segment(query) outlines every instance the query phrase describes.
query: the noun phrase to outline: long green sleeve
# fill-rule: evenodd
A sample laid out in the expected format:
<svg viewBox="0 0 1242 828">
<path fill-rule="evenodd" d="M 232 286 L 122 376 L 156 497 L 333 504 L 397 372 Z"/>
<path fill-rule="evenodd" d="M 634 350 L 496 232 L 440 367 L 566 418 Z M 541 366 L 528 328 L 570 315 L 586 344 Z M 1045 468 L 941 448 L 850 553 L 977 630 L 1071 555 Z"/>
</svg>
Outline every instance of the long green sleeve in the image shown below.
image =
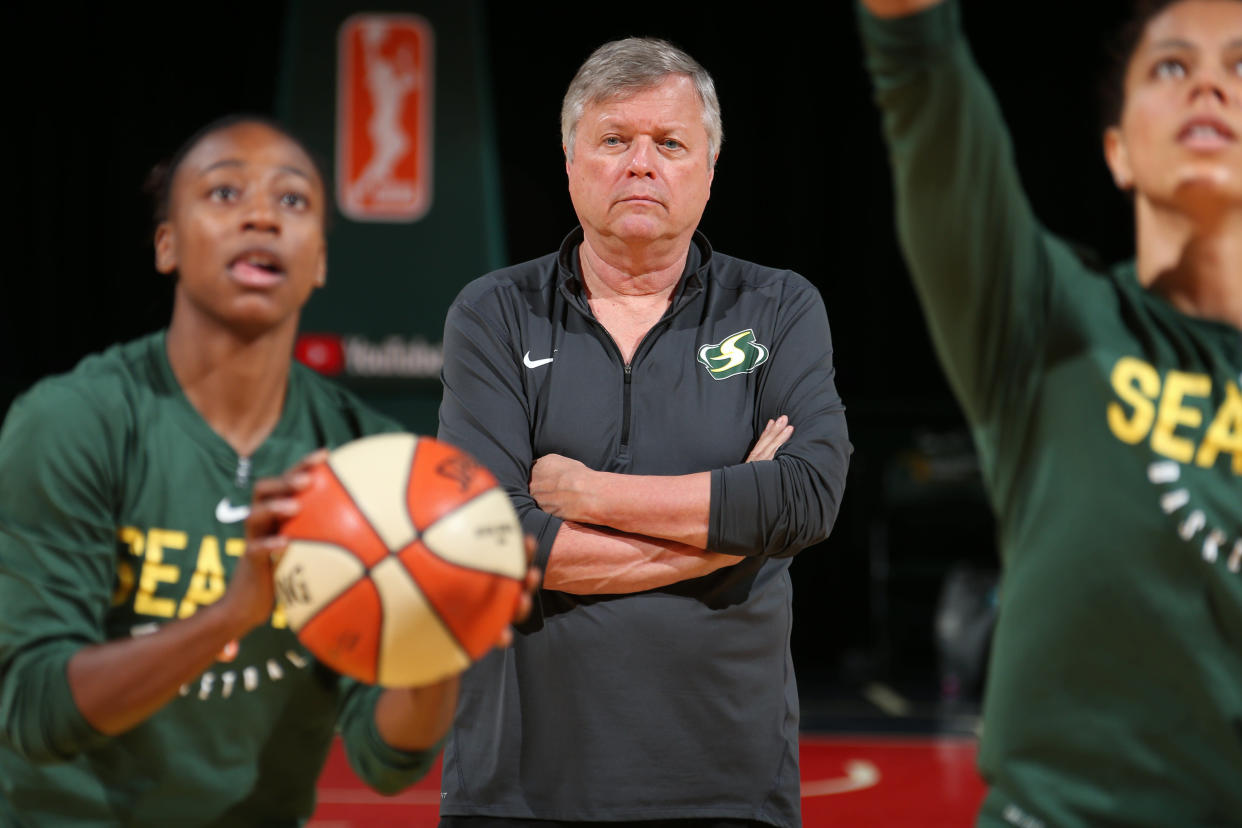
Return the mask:
<svg viewBox="0 0 1242 828">
<path fill-rule="evenodd" d="M 1184 314 L 1140 286 L 1129 262 L 1104 273 L 1092 271 L 1036 220 L 1021 188 L 1002 114 L 966 48 L 956 3 L 947 2 L 907 18 L 880 20 L 859 9 L 860 24 L 893 166 L 899 237 L 941 361 L 972 428 L 999 530 L 1003 568 L 999 614 L 988 671 L 980 767 L 990 788 L 978 821 L 985 826 L 1214 826 L 1242 824 L 1242 417 L 1242 333 L 1235 327 Z M 1039 6 L 1014 12 L 1043 14 Z"/>
</svg>

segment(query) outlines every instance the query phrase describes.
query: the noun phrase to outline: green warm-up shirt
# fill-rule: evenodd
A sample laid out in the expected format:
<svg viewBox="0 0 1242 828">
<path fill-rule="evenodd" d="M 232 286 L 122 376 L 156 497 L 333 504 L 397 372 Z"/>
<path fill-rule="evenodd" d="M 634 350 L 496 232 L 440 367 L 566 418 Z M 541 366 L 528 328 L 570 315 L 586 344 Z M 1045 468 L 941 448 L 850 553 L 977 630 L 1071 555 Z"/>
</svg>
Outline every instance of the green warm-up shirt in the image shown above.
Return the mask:
<svg viewBox="0 0 1242 828">
<path fill-rule="evenodd" d="M 94 730 L 74 705 L 66 677 L 67 660 L 82 646 L 149 633 L 220 598 L 244 547 L 244 520 L 254 479 L 280 474 L 312 450 L 399 427 L 301 366 L 293 366 L 282 416 L 272 434 L 250 458 L 239 458 L 190 405 L 170 370 L 162 332 L 87 358 L 70 374 L 45 380 L 14 404 L 0 433 L 0 825 L 295 825 L 313 811 L 315 782 L 338 725 L 354 767 L 367 782 L 381 790 L 395 791 L 422 776 L 435 753 L 405 753 L 384 745 L 375 728 L 373 710 L 379 690 L 340 677 L 315 661 L 287 628 L 281 613 L 220 654 L 218 661 L 148 720 L 112 739 Z"/>
<path fill-rule="evenodd" d="M 999 527 L 1004 573 L 985 704 L 980 764 L 990 788 L 979 822 L 989 826 L 1221 826 L 1242 824 L 1242 359 L 1242 332 L 1231 326 L 1185 315 L 1138 284 L 1132 263 L 1095 273 L 1036 221 L 1019 183 L 1002 117 L 961 36 L 957 5 L 948 3 L 911 17 L 882 22 L 860 10 L 862 31 L 890 149 L 896 189 L 900 238 L 942 363 L 972 427 Z"/>
</svg>

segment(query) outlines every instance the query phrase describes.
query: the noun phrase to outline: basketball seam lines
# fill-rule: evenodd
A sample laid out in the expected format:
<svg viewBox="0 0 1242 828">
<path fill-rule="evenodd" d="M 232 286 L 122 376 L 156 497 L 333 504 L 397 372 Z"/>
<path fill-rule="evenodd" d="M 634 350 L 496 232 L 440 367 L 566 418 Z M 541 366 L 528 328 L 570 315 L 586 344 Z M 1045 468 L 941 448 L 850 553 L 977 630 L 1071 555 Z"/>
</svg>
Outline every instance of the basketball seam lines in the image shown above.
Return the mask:
<svg viewBox="0 0 1242 828">
<path fill-rule="evenodd" d="M 401 571 L 409 580 L 417 591 L 423 596 L 425 604 L 434 616 L 442 628 L 447 634 L 447 638 L 454 644 L 467 661 L 468 665 L 474 662 L 455 632 L 440 612 L 431 601 L 426 591 L 411 571 L 401 562 Z"/>
<path fill-rule="evenodd" d="M 510 576 L 490 570 L 459 563 L 442 557 L 428 546 L 422 539 L 425 533 L 420 531 L 418 536 L 415 540 L 423 543 L 424 547 L 438 558 L 449 564 L 469 571 L 497 575 L 501 577 L 512 578 Z M 432 526 L 452 514 L 462 509 L 494 490 L 504 491 L 498 482 L 494 485 L 461 502 L 452 509 L 438 517 L 432 522 Z M 522 534 L 522 526 L 519 518 L 518 525 L 518 530 L 520 537 Z M 415 526 L 416 532 L 419 527 Z M 516 578 L 512 580 L 521 580 Z"/>
<path fill-rule="evenodd" d="M 376 566 L 383 562 L 386 558 L 394 555 L 393 551 L 379 534 L 367 512 L 365 511 L 341 478 L 329 464 L 328 468 L 334 478 L 338 483 L 357 513 L 363 517 L 366 526 L 370 533 L 386 551 L 386 556 L 376 562 Z M 410 522 L 415 534 L 411 543 L 418 540 L 421 535 L 411 516 Z M 364 567 L 368 576 L 374 567 L 363 561 Z M 407 477 L 414 466 L 411 458 L 410 469 L 407 473 Z"/>
<path fill-rule="evenodd" d="M 306 628 L 338 598 L 362 580 L 366 580 L 376 592 L 378 597 L 378 589 L 371 578 L 372 566 L 368 565 L 353 550 L 345 549 L 349 554 L 363 564 L 363 576 L 348 585 L 329 600 L 325 600 L 315 612 L 302 622 L 302 629 Z M 356 511 L 365 518 L 364 522 L 368 530 L 387 552 L 386 556 L 381 561 L 393 556 L 393 552 L 375 529 L 370 519 L 330 463 L 326 463 L 327 469 Z M 379 614 L 380 627 L 372 673 L 378 680 L 385 620 L 382 599 L 378 600 L 381 610 Z M 416 535 L 419 533 L 416 525 L 414 527 Z"/>
</svg>

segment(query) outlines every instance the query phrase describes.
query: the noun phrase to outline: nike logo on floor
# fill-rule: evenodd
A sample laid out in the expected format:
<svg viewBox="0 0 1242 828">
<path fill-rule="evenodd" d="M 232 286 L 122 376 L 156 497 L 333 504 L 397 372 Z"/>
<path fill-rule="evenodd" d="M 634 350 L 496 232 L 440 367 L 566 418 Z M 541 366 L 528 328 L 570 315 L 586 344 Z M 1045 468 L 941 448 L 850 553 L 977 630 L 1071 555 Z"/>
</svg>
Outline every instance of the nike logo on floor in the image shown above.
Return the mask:
<svg viewBox="0 0 1242 828">
<path fill-rule="evenodd" d="M 549 363 L 553 362 L 554 357 L 552 357 L 536 360 L 531 360 L 529 350 L 523 355 L 523 362 L 525 366 L 532 369 Z"/>
<path fill-rule="evenodd" d="M 245 519 L 250 513 L 250 505 L 232 506 L 226 496 L 217 505 L 215 512 L 216 519 L 221 523 L 229 524 L 238 522 Z"/>
</svg>

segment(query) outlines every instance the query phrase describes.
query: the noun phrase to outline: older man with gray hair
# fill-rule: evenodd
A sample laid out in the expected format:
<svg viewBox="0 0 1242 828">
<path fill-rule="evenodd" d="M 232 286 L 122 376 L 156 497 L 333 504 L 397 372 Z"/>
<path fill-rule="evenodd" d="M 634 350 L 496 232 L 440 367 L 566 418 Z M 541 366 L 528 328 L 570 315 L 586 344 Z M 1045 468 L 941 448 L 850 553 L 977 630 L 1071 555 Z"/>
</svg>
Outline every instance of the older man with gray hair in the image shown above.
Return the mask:
<svg viewBox="0 0 1242 828">
<path fill-rule="evenodd" d="M 464 675 L 458 714 L 445 752 L 441 826 L 544 826 L 597 822 L 631 825 L 800 825 L 796 690 L 790 654 L 791 587 L 788 569 L 792 555 L 828 536 L 841 499 L 850 451 L 841 399 L 836 392 L 827 314 L 818 292 L 802 277 L 716 253 L 697 228 L 708 200 L 723 133 L 713 80 L 694 59 L 662 40 L 632 38 L 603 45 L 580 68 L 563 100 L 562 134 L 570 196 L 580 223 L 556 253 L 484 276 L 464 288 L 447 315 L 439 437 L 466 448 L 497 475 L 538 547 L 536 562 L 546 572 L 535 610 L 510 649 L 489 655 Z"/>
</svg>

